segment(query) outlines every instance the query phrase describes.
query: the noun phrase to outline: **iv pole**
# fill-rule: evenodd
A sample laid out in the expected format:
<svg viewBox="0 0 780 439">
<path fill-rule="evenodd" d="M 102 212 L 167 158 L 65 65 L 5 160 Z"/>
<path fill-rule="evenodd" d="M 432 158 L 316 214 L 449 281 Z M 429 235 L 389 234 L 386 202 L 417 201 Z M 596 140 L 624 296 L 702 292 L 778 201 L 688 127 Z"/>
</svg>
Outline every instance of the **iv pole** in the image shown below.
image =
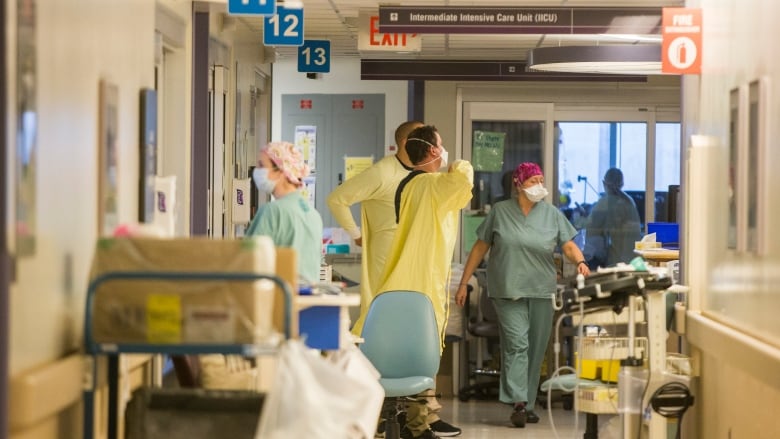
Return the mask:
<svg viewBox="0 0 780 439">
<path fill-rule="evenodd" d="M 578 175 L 577 177 L 577 181 L 579 182 L 584 181 L 583 190 L 583 204 L 587 204 L 586 203 L 587 188 L 590 187 L 598 197 L 599 192 L 588 182 L 588 176 Z"/>
</svg>

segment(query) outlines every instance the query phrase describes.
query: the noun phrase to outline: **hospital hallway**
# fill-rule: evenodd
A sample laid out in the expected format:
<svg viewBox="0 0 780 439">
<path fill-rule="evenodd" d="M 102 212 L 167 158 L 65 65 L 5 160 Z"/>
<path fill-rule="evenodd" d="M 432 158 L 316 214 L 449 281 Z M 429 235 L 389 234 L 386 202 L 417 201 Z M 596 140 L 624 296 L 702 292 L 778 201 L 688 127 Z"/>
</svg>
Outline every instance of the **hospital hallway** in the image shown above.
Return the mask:
<svg viewBox="0 0 780 439">
<path fill-rule="evenodd" d="M 470 400 L 464 403 L 455 398 L 449 399 L 443 398 L 439 400 L 442 405 L 441 418 L 461 428 L 463 433 L 458 437 L 466 439 L 502 439 L 517 438 L 540 439 L 569 438 L 582 438 L 585 431 L 585 413 L 580 413 L 577 420 L 574 410 L 564 410 L 559 403 L 553 404 L 552 412 L 553 424 L 550 423 L 548 411 L 537 405 L 535 412 L 540 418 L 540 422 L 536 424 L 527 424 L 525 428 L 514 428 L 509 421 L 511 406 L 495 401 L 484 401 Z M 612 416 L 604 415 L 599 418 L 599 426 L 609 423 Z M 602 434 L 598 437 L 606 438 L 611 437 L 606 434 Z M 579 422 L 575 429 L 575 421 Z"/>
</svg>

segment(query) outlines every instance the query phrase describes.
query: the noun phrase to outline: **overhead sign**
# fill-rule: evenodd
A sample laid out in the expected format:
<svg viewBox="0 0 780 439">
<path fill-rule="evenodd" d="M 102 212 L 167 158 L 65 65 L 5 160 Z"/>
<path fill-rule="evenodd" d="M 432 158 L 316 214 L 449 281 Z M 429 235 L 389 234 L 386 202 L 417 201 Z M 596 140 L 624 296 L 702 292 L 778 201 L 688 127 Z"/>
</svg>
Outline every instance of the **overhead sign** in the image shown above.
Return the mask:
<svg viewBox="0 0 780 439">
<path fill-rule="evenodd" d="M 330 72 L 330 41 L 326 40 L 305 40 L 303 45 L 298 48 L 298 63 L 297 68 L 298 72 L 313 73 L 326 73 Z"/>
<path fill-rule="evenodd" d="M 701 70 L 702 46 L 702 20 L 701 9 L 695 8 L 663 8 L 662 53 L 662 73 L 689 74 L 699 74 Z"/>
<path fill-rule="evenodd" d="M 304 17 L 303 8 L 293 8 L 277 6 L 276 14 L 264 17 L 263 21 L 264 27 L 263 35 L 264 33 L 263 44 L 267 46 L 299 46 L 303 44 L 304 40 Z"/>
<path fill-rule="evenodd" d="M 270 15 L 275 13 L 276 9 L 276 0 L 228 0 L 228 13 L 232 15 Z"/>
<path fill-rule="evenodd" d="M 361 12 L 359 15 L 358 51 L 381 51 L 404 52 L 420 52 L 422 49 L 422 40 L 421 36 L 417 34 L 397 33 L 381 33 L 379 30 L 379 15 Z"/>
<path fill-rule="evenodd" d="M 549 8 L 485 7 L 425 7 L 379 6 L 379 30 L 384 33 L 409 33 L 434 34 L 439 33 L 462 34 L 600 34 L 604 33 L 649 35 L 660 33 L 661 19 L 661 8 L 601 7 L 575 8 L 553 7 Z"/>
</svg>

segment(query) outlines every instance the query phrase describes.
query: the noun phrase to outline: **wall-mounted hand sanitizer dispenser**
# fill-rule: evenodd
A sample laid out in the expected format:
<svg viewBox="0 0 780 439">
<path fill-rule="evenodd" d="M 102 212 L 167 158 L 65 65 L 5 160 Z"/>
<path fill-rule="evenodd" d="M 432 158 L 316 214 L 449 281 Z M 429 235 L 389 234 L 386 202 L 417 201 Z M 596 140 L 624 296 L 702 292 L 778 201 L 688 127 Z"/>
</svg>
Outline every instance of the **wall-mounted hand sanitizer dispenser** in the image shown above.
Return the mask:
<svg viewBox="0 0 780 439">
<path fill-rule="evenodd" d="M 164 236 L 171 237 L 175 236 L 175 226 L 176 176 L 167 176 L 163 177 L 157 176 L 154 183 L 155 199 L 153 222 L 159 229 Z"/>
<path fill-rule="evenodd" d="M 233 179 L 231 202 L 232 214 L 232 220 L 233 224 L 246 224 L 250 222 L 251 216 L 250 210 L 251 198 L 251 179 Z"/>
</svg>

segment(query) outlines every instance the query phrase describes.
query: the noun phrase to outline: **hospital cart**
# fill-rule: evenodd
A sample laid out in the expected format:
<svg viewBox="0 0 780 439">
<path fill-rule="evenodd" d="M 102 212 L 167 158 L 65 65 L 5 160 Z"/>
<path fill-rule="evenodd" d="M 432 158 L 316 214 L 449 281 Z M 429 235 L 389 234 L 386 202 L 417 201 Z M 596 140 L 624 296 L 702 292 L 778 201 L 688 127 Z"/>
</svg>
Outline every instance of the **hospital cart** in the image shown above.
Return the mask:
<svg viewBox="0 0 780 439">
<path fill-rule="evenodd" d="M 178 344 L 156 343 L 114 343 L 103 341 L 97 342 L 94 337 L 92 325 L 94 308 L 95 294 L 101 285 L 117 281 L 125 281 L 158 280 L 180 282 L 211 282 L 216 281 L 249 282 L 265 279 L 275 283 L 284 295 L 284 329 L 286 338 L 290 338 L 293 295 L 287 283 L 278 276 L 257 273 L 229 272 L 174 272 L 115 271 L 104 273 L 93 279 L 88 287 L 84 320 L 84 344 L 87 356 L 87 364 L 84 377 L 84 389 L 83 393 L 84 409 L 83 419 L 84 439 L 93 439 L 95 420 L 95 392 L 97 388 L 98 364 L 99 357 L 106 357 L 108 382 L 108 439 L 117 438 L 118 426 L 118 406 L 119 354 L 130 353 L 185 355 L 213 353 L 220 354 L 234 354 L 252 357 L 275 353 L 275 347 L 261 344 L 222 344 L 198 343 Z"/>
<path fill-rule="evenodd" d="M 572 314 L 590 309 L 609 307 L 618 312 L 627 307 L 629 312 L 628 337 L 621 346 L 627 350 L 626 354 L 628 361 L 622 362 L 623 372 L 630 374 L 642 370 L 641 359 L 645 356 L 638 348 L 645 349 L 635 333 L 636 300 L 641 294 L 647 301 L 648 338 L 649 362 L 648 367 L 651 378 L 644 386 L 640 403 L 641 412 L 635 414 L 627 409 L 622 418 L 623 437 L 636 437 L 636 430 L 647 426 L 647 438 L 667 438 L 666 422 L 656 409 L 658 401 L 652 401 L 651 395 L 662 386 L 666 359 L 666 320 L 664 291 L 671 286 L 671 279 L 647 272 L 624 271 L 593 274 L 588 278 L 571 279 L 558 296 L 558 303 L 564 312 Z M 606 386 L 586 389 L 577 395 L 580 409 L 586 413 L 586 429 L 584 437 L 588 439 L 598 438 L 597 414 L 617 412 L 616 399 L 617 389 Z M 683 411 L 694 402 L 690 392 L 673 396 L 659 403 L 679 406 Z"/>
</svg>

